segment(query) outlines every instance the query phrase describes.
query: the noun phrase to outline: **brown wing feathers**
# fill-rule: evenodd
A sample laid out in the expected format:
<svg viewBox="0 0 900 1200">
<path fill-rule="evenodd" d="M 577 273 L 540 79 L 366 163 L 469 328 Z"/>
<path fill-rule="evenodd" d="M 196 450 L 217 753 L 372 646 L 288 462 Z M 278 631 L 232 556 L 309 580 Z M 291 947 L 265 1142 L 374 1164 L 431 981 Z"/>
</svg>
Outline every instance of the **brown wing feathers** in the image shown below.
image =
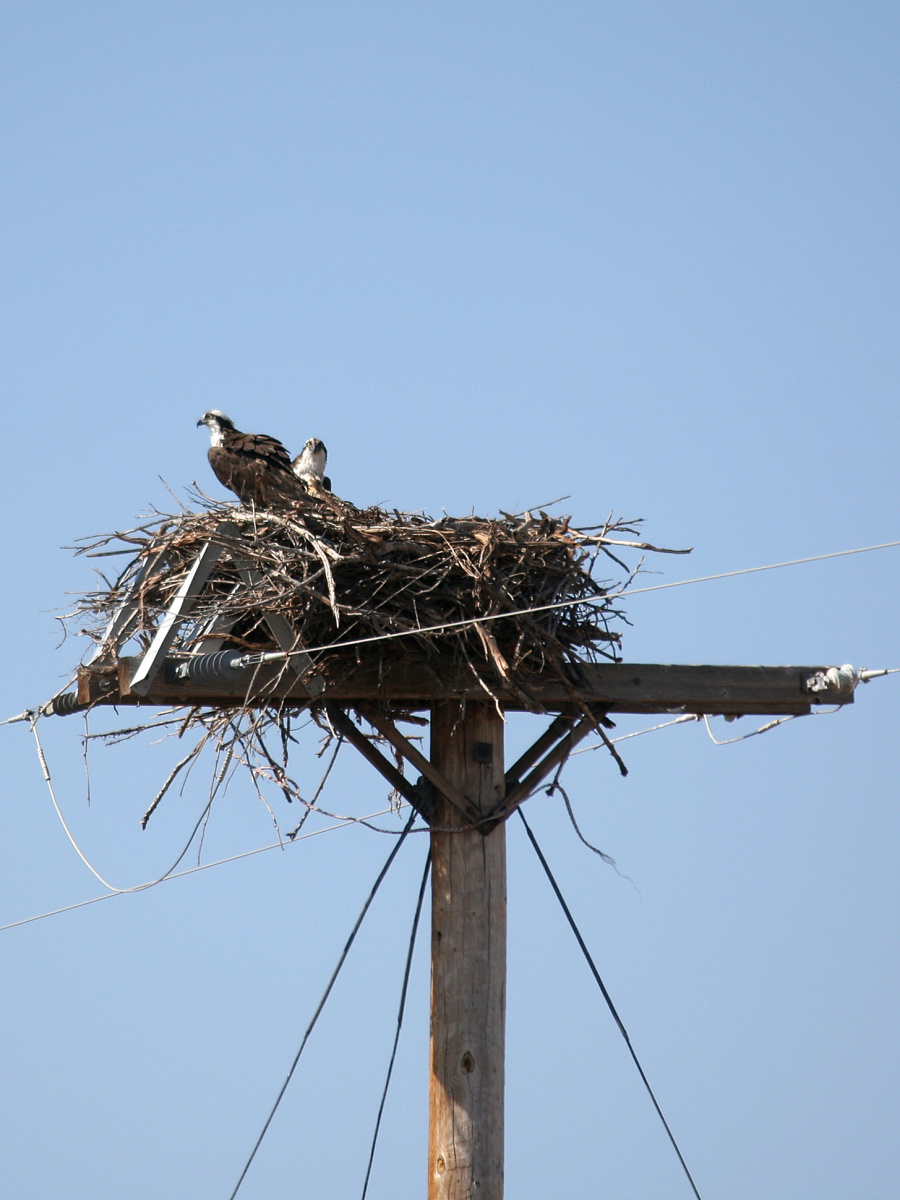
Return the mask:
<svg viewBox="0 0 900 1200">
<path fill-rule="evenodd" d="M 208 450 L 208 458 L 213 471 L 221 483 L 236 494 L 243 503 L 264 507 L 299 499 L 307 493 L 291 470 L 291 456 L 281 442 L 265 434 L 248 434 L 236 429 L 229 419 L 216 411 L 210 411 L 197 423 L 209 426 L 213 443 Z"/>
<path fill-rule="evenodd" d="M 291 471 L 292 460 L 284 445 L 274 438 L 264 434 L 249 434 L 234 430 L 225 445 L 234 453 L 264 460 L 267 466 L 274 470 Z"/>
</svg>

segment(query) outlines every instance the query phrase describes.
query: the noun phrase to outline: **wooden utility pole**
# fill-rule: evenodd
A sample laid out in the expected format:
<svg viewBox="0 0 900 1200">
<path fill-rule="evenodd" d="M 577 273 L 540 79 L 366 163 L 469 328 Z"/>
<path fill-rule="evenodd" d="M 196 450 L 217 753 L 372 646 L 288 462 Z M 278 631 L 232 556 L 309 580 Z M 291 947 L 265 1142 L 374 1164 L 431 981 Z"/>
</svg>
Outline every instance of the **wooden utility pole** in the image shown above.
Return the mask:
<svg viewBox="0 0 900 1200">
<path fill-rule="evenodd" d="M 403 622 L 387 607 L 384 621 L 348 627 L 354 637 L 308 650 L 291 616 L 298 604 L 293 587 L 267 598 L 268 554 L 260 554 L 255 513 L 250 542 L 236 513 L 203 532 L 193 563 L 182 563 L 186 545 L 166 526 L 145 543 L 143 553 L 105 600 L 114 607 L 93 658 L 78 670 L 76 690 L 55 696 L 40 712 L 62 715 L 102 705 L 194 707 L 246 713 L 254 708 L 276 710 L 274 720 L 306 708 L 336 736 L 355 747 L 431 829 L 432 937 L 428 1200 L 503 1200 L 506 948 L 506 819 L 559 769 L 583 738 L 595 734 L 625 770 L 608 735 L 612 713 L 676 714 L 680 717 L 799 716 L 819 706 L 852 704 L 860 674 L 851 667 L 686 665 L 580 661 L 551 633 L 515 643 L 518 668 L 512 671 L 494 635 L 518 617 L 543 612 L 543 605 L 381 634 Z M 580 566 L 585 546 L 639 544 L 605 537 L 623 523 L 608 525 L 600 537 L 587 537 L 541 514 L 542 522 L 524 521 L 450 523 L 457 537 L 470 538 L 478 573 L 489 581 L 487 558 L 503 542 L 503 555 L 544 582 L 532 592 L 517 581 L 517 604 L 550 594 L 548 546 L 561 554 L 552 570 L 570 578 L 570 593 L 586 588 L 583 600 L 562 600 L 562 605 L 608 603 Z M 424 524 L 381 513 L 377 529 L 361 519 L 348 556 L 342 524 L 351 518 L 339 504 L 328 525 L 344 553 L 305 530 L 321 560 L 335 619 L 339 616 L 331 560 L 350 565 L 350 580 L 397 555 L 397 573 L 411 571 L 423 596 L 429 571 L 440 589 L 446 568 L 425 566 L 448 536 L 442 522 Z M 503 761 L 504 712 L 525 711 L 550 719 L 538 737 L 507 770 Z M 431 747 L 428 758 L 397 726 L 415 713 L 430 713 Z M 586 610 L 572 635 L 589 659 L 611 634 L 585 628 Z M 452 630 L 475 624 L 484 651 L 472 661 L 462 639 L 454 651 Z M 304 566 L 296 583 L 312 613 L 324 585 Z M 255 649 L 244 634 L 265 627 L 278 650 Z M 466 576 L 466 603 L 450 588 L 447 598 L 461 614 L 477 606 Z M 370 593 L 366 586 L 346 609 L 377 604 L 383 584 Z M 409 633 L 420 635 L 411 646 L 390 650 L 383 642 Z M 122 656 L 121 649 L 153 633 L 139 656 Z M 305 542 L 277 553 L 314 556 Z M 419 543 L 388 542 L 382 516 L 395 534 Z M 420 625 L 414 598 L 407 620 Z M 448 541 L 447 563 L 458 553 Z M 190 620 L 190 637 L 179 631 Z"/>
<path fill-rule="evenodd" d="M 466 819 L 450 801 L 437 794 L 432 819 L 432 950 L 428 1186 L 428 1200 L 502 1200 L 504 1171 L 504 1080 L 506 937 L 506 863 L 505 822 L 500 822 L 487 836 L 477 829 L 460 829 Z M 494 705 L 446 701 L 434 705 L 431 720 L 431 761 L 444 777 L 483 815 L 493 812 L 504 799 L 503 721 Z"/>
<path fill-rule="evenodd" d="M 241 706 L 320 703 L 335 731 L 357 748 L 431 826 L 433 897 L 428 1200 L 503 1200 L 506 935 L 505 820 L 610 712 L 798 716 L 821 704 L 852 704 L 857 675 L 851 668 L 807 667 L 689 666 L 654 664 L 579 664 L 568 680 L 552 674 L 529 681 L 530 697 L 493 675 L 489 665 L 478 678 L 449 659 L 440 678 L 433 668 L 405 662 L 366 664 L 336 681 L 284 671 L 277 663 L 247 671 L 219 664 L 219 655 L 170 655 L 169 635 L 190 598 L 186 590 L 177 612 L 144 656 L 91 663 L 79 671 L 77 691 L 56 697 L 43 711 L 60 715 L 98 704 Z M 528 750 L 504 773 L 503 722 L 498 705 L 507 710 L 539 707 L 556 717 Z M 396 712 L 431 710 L 431 754 L 429 760 L 395 727 Z M 354 710 L 423 778 L 414 785 L 350 716 Z M 291 644 L 290 631 L 274 630 L 275 637 Z"/>
</svg>

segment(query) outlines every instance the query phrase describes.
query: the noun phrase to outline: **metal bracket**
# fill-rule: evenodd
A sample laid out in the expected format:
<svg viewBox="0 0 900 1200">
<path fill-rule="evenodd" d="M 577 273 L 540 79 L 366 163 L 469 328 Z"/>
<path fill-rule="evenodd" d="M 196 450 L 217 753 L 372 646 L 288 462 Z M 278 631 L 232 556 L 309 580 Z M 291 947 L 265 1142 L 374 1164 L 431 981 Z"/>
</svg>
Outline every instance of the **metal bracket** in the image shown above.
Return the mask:
<svg viewBox="0 0 900 1200">
<path fill-rule="evenodd" d="M 270 631 L 281 649 L 290 656 L 287 661 L 296 674 L 302 678 L 315 664 L 313 658 L 303 650 L 300 637 L 290 622 L 282 615 L 263 611 L 262 616 Z M 249 561 L 233 554 L 233 560 L 243 581 L 251 586 L 255 586 L 263 580 L 263 574 L 254 568 Z M 311 697 L 318 697 L 324 689 L 325 683 L 321 676 L 315 676 L 303 682 Z"/>
<path fill-rule="evenodd" d="M 833 693 L 852 693 L 860 678 L 860 673 L 851 664 L 846 664 L 840 667 L 830 667 L 805 678 L 803 682 L 803 690 L 807 693 L 829 695 Z"/>
<path fill-rule="evenodd" d="M 130 690 L 138 695 L 147 695 L 163 664 L 180 625 L 192 611 L 225 547 L 217 540 L 210 539 L 202 548 L 181 583 L 130 683 Z M 289 657 L 287 661 L 297 675 L 303 677 L 314 664 L 313 659 L 305 652 L 296 653 L 301 640 L 290 622 L 280 614 L 263 612 L 262 616 L 279 646 Z M 254 587 L 263 579 L 263 575 L 238 553 L 231 550 L 233 561 L 244 584 Z M 231 538 L 240 539 L 240 529 L 228 521 L 219 523 L 213 535 L 214 539 Z M 320 676 L 303 683 L 311 698 L 320 695 L 325 685 Z M 140 584 L 146 573 L 143 567 L 131 591 Z M 121 611 L 121 622 L 131 618 L 130 610 Z M 153 559 L 153 567 L 161 563 L 161 555 Z"/>
<path fill-rule="evenodd" d="M 114 658 L 118 657 L 118 652 L 121 642 L 130 632 L 131 628 L 141 609 L 137 594 L 143 582 L 165 563 L 168 553 L 165 548 L 149 552 L 144 562 L 134 576 L 126 594 L 112 614 L 101 639 L 87 661 L 88 665 L 96 663 L 110 654 Z"/>
<path fill-rule="evenodd" d="M 203 546 L 192 566 L 186 574 L 157 630 L 151 643 L 130 683 L 130 690 L 139 695 L 146 696 L 163 663 L 180 625 L 193 608 L 214 567 L 225 547 L 211 540 Z M 221 522 L 212 536 L 219 537 L 237 532 L 236 527 L 228 522 Z"/>
</svg>

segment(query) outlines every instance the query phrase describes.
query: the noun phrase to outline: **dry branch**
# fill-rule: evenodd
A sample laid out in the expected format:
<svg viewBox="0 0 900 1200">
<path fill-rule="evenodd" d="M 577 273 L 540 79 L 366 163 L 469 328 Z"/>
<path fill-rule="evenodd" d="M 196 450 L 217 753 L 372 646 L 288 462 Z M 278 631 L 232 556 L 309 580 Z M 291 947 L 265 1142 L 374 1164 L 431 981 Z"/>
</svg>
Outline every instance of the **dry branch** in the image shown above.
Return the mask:
<svg viewBox="0 0 900 1200">
<path fill-rule="evenodd" d="M 94 556 L 128 552 L 134 556 L 113 586 L 82 595 L 69 618 L 93 638 L 96 666 L 147 647 L 202 547 L 211 541 L 222 550 L 194 608 L 179 629 L 170 653 L 185 656 L 222 648 L 264 653 L 279 650 L 266 619 L 274 614 L 290 623 L 300 646 L 313 656 L 315 673 L 334 684 L 363 665 L 383 671 L 399 661 L 424 664 L 439 680 L 448 663 L 463 665 L 480 681 L 497 674 L 522 697 L 530 697 L 529 684 L 548 673 L 567 679 L 579 662 L 618 661 L 623 614 L 610 596 L 613 582 L 594 577 L 597 561 L 618 563 L 628 579 L 633 572 L 616 555 L 624 549 L 652 552 L 660 549 L 638 539 L 638 522 L 608 519 L 600 526 L 578 531 L 567 517 L 553 517 L 542 511 L 488 518 L 439 518 L 373 508 L 361 510 L 337 500 L 326 506 L 312 498 L 289 510 L 261 511 L 212 501 L 198 511 L 163 514 L 132 529 L 84 540 L 77 553 Z M 275 701 L 260 708 L 258 696 L 253 706 L 189 710 L 182 730 L 201 725 L 213 746 L 239 746 L 256 779 L 269 777 L 288 798 L 304 799 L 286 772 L 290 720 L 299 705 Z M 275 731 L 285 751 L 284 769 L 267 753 L 264 735 Z M 534 612 L 564 601 L 564 607 Z M 318 715 L 314 699 L 305 703 Z"/>
</svg>

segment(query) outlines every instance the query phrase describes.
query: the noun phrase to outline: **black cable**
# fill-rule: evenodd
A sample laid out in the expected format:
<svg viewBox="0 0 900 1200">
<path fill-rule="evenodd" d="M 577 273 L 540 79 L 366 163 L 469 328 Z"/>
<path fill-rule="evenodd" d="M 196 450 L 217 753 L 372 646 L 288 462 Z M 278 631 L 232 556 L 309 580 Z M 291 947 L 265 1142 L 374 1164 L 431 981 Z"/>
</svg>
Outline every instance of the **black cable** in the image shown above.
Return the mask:
<svg viewBox="0 0 900 1200">
<path fill-rule="evenodd" d="M 364 1183 L 361 1195 L 361 1200 L 366 1198 L 382 1118 L 397 1052 L 404 1014 L 409 980 L 419 921 L 423 904 L 425 890 L 431 867 L 431 853 L 429 849 L 421 882 L 411 932 L 402 986 L 394 1041 L 382 1095 L 376 1119 Z"/>
<path fill-rule="evenodd" d="M 300 1046 L 255 1144 L 228 1200 L 234 1200 L 240 1188 L 290 1082 L 306 1044 L 330 994 L 368 910 L 377 892 L 396 856 L 417 815 L 414 810 L 402 833 L 395 844 L 374 883 L 350 934 L 329 981 L 305 1032 Z"/>
<path fill-rule="evenodd" d="M 676 1153 L 683 1170 L 697 1200 L 701 1200 L 700 1195 L 672 1132 L 664 1116 L 633 1047 L 626 1029 L 601 978 L 588 949 L 546 860 L 522 811 L 520 806 L 517 811 L 538 857 L 608 1007 L 617 1025 L 661 1122 Z"/>
</svg>

